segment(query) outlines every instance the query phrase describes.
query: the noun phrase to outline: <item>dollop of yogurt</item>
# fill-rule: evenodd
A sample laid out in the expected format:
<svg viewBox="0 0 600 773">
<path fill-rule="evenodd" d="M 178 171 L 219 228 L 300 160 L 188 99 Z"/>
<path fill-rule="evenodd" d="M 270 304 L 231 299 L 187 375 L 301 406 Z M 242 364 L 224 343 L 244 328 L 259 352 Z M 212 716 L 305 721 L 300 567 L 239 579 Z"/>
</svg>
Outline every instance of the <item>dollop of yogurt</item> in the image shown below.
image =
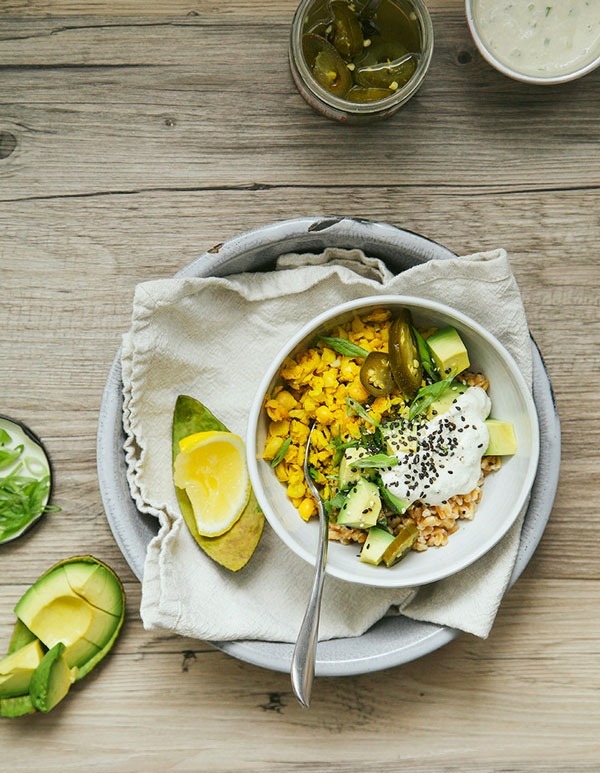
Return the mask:
<svg viewBox="0 0 600 773">
<path fill-rule="evenodd" d="M 483 389 L 475 386 L 468 389 L 454 400 L 448 411 L 435 417 L 431 421 L 418 423 L 411 431 L 417 442 L 416 451 L 398 454 L 398 464 L 380 471 L 383 484 L 397 497 L 413 502 L 417 500 L 430 505 L 443 504 L 454 495 L 470 493 L 477 485 L 481 475 L 481 460 L 489 442 L 489 434 L 485 421 L 491 411 L 491 401 Z"/>
</svg>

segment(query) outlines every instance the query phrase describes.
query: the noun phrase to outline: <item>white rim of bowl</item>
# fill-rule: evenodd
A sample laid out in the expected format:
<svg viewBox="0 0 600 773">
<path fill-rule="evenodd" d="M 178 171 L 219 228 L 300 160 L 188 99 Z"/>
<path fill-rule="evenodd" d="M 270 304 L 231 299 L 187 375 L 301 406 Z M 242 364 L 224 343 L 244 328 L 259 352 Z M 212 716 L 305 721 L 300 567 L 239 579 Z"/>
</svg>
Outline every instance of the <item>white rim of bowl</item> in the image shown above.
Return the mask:
<svg viewBox="0 0 600 773">
<path fill-rule="evenodd" d="M 560 75 L 547 77 L 528 75 L 512 68 L 500 61 L 487 47 L 479 33 L 473 13 L 473 0 L 465 0 L 465 7 L 467 22 L 474 41 L 480 53 L 487 62 L 504 75 L 518 81 L 535 85 L 556 85 L 575 80 L 591 72 L 600 66 L 600 55 L 587 64 L 574 71 Z"/>
<path fill-rule="evenodd" d="M 259 464 L 267 464 L 256 456 L 257 429 L 263 406 L 264 395 L 280 368 L 286 356 L 318 327 L 343 314 L 363 307 L 375 305 L 409 306 L 448 315 L 472 330 L 498 352 L 509 367 L 524 398 L 532 434 L 531 456 L 524 482 L 518 497 L 510 510 L 503 527 L 476 550 L 461 561 L 452 570 L 426 574 L 414 583 L 394 582 L 394 568 L 380 574 L 373 572 L 372 578 L 357 578 L 328 563 L 326 569 L 327 574 L 353 584 L 392 588 L 413 587 L 435 582 L 457 573 L 473 563 L 492 549 L 509 530 L 528 501 L 537 470 L 539 455 L 539 426 L 535 404 L 531 392 L 512 355 L 493 335 L 473 319 L 444 304 L 413 296 L 389 295 L 364 297 L 345 302 L 322 313 L 306 324 L 290 339 L 284 351 L 271 364 L 261 381 L 250 411 L 246 441 L 246 458 L 252 486 L 259 503 L 271 527 L 286 546 L 311 565 L 315 566 L 316 556 L 295 542 L 281 524 L 263 493 L 259 472 Z"/>
</svg>

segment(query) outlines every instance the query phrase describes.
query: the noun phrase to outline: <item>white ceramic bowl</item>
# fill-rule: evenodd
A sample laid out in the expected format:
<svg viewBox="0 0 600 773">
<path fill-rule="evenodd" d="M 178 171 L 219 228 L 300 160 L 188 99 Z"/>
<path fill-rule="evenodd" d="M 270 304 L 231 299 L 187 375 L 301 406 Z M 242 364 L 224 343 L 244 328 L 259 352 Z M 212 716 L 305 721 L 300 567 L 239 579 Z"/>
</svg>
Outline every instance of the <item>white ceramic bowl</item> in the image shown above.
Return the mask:
<svg viewBox="0 0 600 773">
<path fill-rule="evenodd" d="M 579 65 L 574 65 L 556 74 L 541 74 L 537 75 L 522 71 L 511 65 L 494 52 L 486 40 L 486 36 L 481 31 L 476 12 L 474 10 L 475 0 L 465 0 L 465 8 L 468 25 L 474 41 L 484 59 L 501 73 L 515 80 L 535 85 L 556 85 L 577 79 L 591 72 L 600 66 L 600 55 L 591 56 L 582 61 Z"/>
<path fill-rule="evenodd" d="M 416 326 L 423 327 L 452 325 L 457 328 L 468 349 L 473 369 L 482 371 L 489 378 L 493 417 L 513 422 L 518 444 L 517 455 L 504 458 L 501 469 L 487 477 L 483 488 L 483 497 L 473 521 L 461 521 L 459 530 L 450 537 L 446 546 L 419 553 L 413 551 L 391 568 L 366 564 L 358 561 L 358 547 L 330 541 L 327 565 L 327 573 L 349 582 L 384 587 L 410 587 L 433 582 L 458 572 L 489 551 L 508 530 L 526 504 L 536 474 L 539 446 L 538 420 L 534 403 L 526 384 L 514 360 L 500 343 L 478 323 L 444 305 L 413 297 L 385 295 L 354 300 L 331 309 L 317 317 L 297 333 L 280 352 L 266 372 L 256 395 L 249 418 L 247 442 L 248 467 L 254 491 L 270 525 L 289 548 L 309 563 L 314 564 L 317 550 L 318 526 L 316 519 L 304 523 L 286 495 L 285 487 L 280 483 L 269 463 L 262 460 L 268 421 L 263 405 L 265 396 L 276 385 L 281 366 L 286 357 L 310 346 L 316 334 L 324 334 L 356 313 L 374 306 L 393 309 L 409 308 Z"/>
</svg>

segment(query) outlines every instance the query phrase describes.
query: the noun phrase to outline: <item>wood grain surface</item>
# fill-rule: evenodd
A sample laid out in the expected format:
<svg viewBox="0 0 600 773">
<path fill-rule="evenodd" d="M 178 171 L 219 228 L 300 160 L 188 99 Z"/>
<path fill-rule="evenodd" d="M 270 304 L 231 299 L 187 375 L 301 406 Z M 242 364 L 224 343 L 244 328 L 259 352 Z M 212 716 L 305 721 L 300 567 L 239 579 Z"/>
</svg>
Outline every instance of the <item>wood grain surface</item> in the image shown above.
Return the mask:
<svg viewBox="0 0 600 773">
<path fill-rule="evenodd" d="M 0 548 L 0 650 L 6 646 L 14 620 L 12 608 L 26 587 L 51 564 L 69 555 L 92 552 L 115 568 L 125 582 L 129 605 L 126 627 L 111 656 L 50 715 L 0 721 L 0 771 L 333 771 L 596 771 L 600 769 L 599 475 L 600 281 L 600 70 L 573 84 L 538 89 L 508 80 L 489 67 L 475 51 L 460 0 L 430 0 L 437 47 L 422 91 L 399 113 L 385 123 L 355 129 L 332 124 L 311 111 L 295 90 L 287 66 L 287 43 L 295 0 L 84 1 L 3 0 L 0 17 L 0 411 L 30 423 L 50 448 L 56 472 L 55 502 L 62 507 L 21 540 Z M 247 229 L 283 218 L 335 213 L 383 220 L 424 234 L 461 253 L 503 245 L 509 252 L 533 332 L 552 379 L 562 423 L 563 462 L 556 504 L 540 546 L 521 579 L 505 598 L 488 641 L 466 636 L 418 661 L 377 674 L 317 680 L 311 710 L 303 710 L 293 699 L 288 676 L 236 661 L 202 642 L 144 631 L 139 618 L 140 588 L 114 541 L 102 508 L 96 474 L 95 441 L 99 405 L 108 370 L 129 320 L 133 289 L 139 281 L 170 276 L 201 252 Z"/>
</svg>

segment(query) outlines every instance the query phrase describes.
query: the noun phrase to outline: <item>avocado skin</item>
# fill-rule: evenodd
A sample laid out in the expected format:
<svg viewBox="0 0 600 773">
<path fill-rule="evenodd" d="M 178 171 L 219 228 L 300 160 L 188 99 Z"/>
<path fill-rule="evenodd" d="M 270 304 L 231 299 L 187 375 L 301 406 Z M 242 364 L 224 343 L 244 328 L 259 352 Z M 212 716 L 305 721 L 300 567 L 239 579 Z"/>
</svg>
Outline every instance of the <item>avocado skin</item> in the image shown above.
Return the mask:
<svg viewBox="0 0 600 773">
<path fill-rule="evenodd" d="M 239 519 L 227 532 L 216 537 L 207 537 L 199 534 L 191 504 L 185 490 L 175 487 L 176 495 L 182 516 L 192 536 L 200 548 L 214 561 L 230 571 L 237 572 L 247 564 L 257 547 L 263 531 L 265 518 L 252 491 L 247 505 Z M 172 463 L 179 453 L 179 441 L 185 437 L 199 432 L 216 431 L 229 431 L 225 425 L 213 415 L 211 411 L 196 399 L 186 395 L 180 395 L 177 399 L 173 416 L 172 437 Z"/>
<path fill-rule="evenodd" d="M 74 679 L 74 675 L 68 665 L 64 656 L 65 648 L 64 643 L 58 643 L 46 653 L 33 675 L 29 689 L 30 696 L 33 707 L 40 712 L 46 713 L 53 709 L 67 694 Z"/>
</svg>

